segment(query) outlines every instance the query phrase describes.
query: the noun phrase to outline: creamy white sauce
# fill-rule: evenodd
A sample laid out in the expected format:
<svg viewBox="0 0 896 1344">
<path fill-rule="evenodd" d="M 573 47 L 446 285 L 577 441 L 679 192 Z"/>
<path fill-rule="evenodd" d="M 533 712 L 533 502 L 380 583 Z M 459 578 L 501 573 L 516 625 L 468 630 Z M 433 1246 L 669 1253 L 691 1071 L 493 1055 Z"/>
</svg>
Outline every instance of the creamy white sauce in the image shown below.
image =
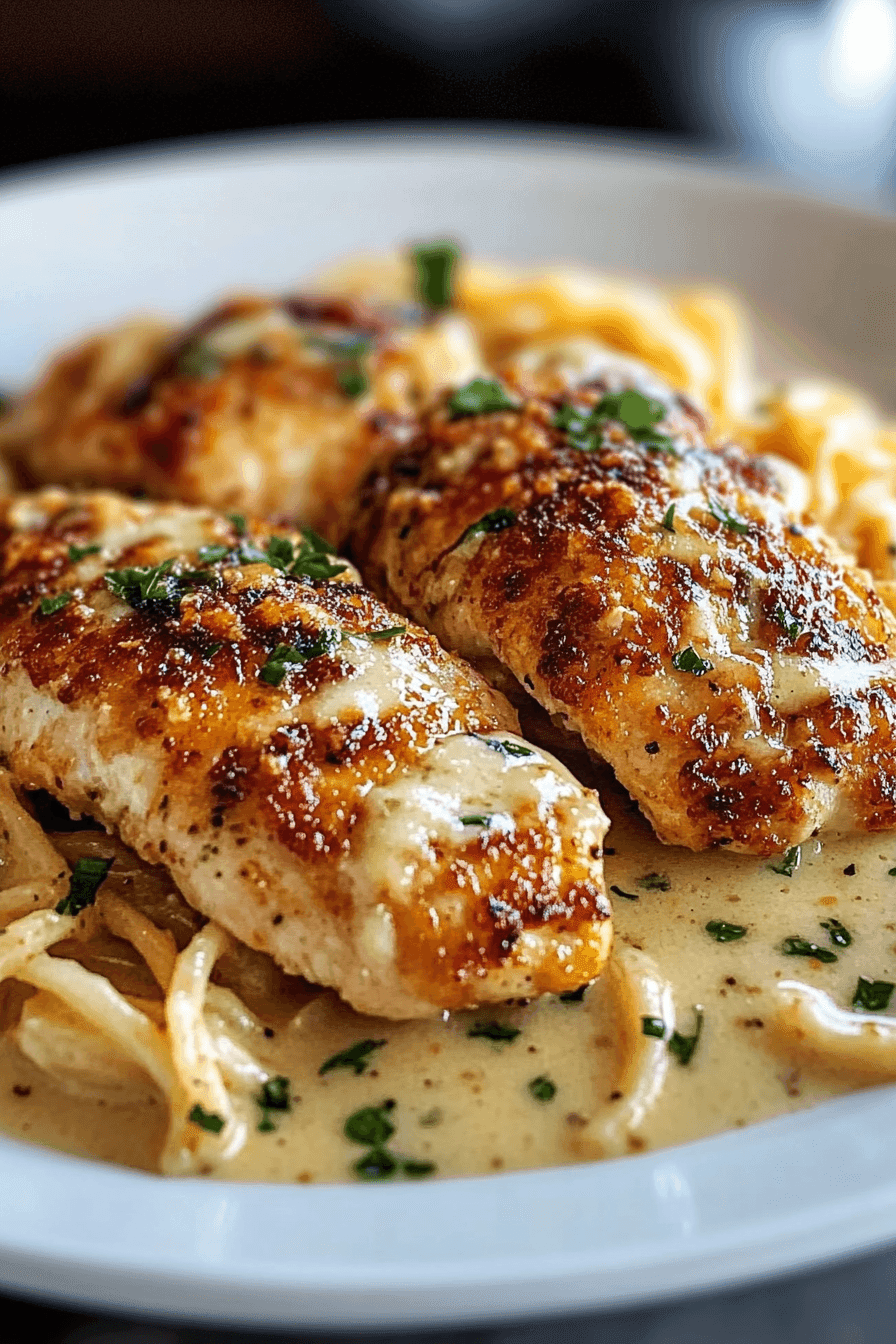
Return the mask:
<svg viewBox="0 0 896 1344">
<path fill-rule="evenodd" d="M 613 894 L 618 944 L 643 950 L 669 981 L 678 1032 L 692 1034 L 698 1005 L 703 1011 L 703 1029 L 688 1065 L 670 1054 L 656 1097 L 624 1145 L 631 1151 L 663 1147 L 806 1107 L 870 1082 L 835 1054 L 825 1058 L 775 1031 L 779 982 L 796 980 L 826 991 L 840 1006 L 849 1008 L 858 978 L 896 982 L 896 876 L 896 836 L 828 838 L 807 842 L 792 878 L 773 872 L 765 860 L 717 852 L 698 855 L 662 846 L 616 788 L 601 783 L 601 797 L 613 819 L 606 862 L 607 883 L 638 899 Z M 367 1150 L 344 1135 L 345 1121 L 357 1110 L 392 1100 L 390 1152 L 435 1166 L 437 1177 L 582 1162 L 595 1154 L 587 1141 L 591 1121 L 612 1115 L 626 1060 L 609 977 L 603 978 L 577 1003 L 554 999 L 428 1021 L 396 1023 L 361 1017 L 327 992 L 304 1008 L 291 1026 L 259 1044 L 260 1063 L 291 1080 L 292 1111 L 273 1113 L 274 1131 L 252 1131 L 244 1149 L 210 1173 L 230 1178 L 292 1182 L 355 1180 L 354 1165 Z M 154 1170 L 164 1130 L 163 1101 L 123 1105 L 71 1097 L 6 1040 L 0 1048 L 0 1123 L 8 1134 L 72 1152 Z M 386 1041 L 369 1052 L 363 1074 L 346 1067 L 318 1073 L 327 1058 L 364 1039 Z M 837 955 L 830 964 L 782 953 L 782 941 L 796 935 Z M 520 1029 L 515 1039 L 499 1042 L 467 1034 L 478 1024 L 494 1021 Z M 747 928 L 741 940 L 720 944 L 704 928 L 715 919 Z M 840 920 L 853 939 L 849 947 L 836 946 L 821 921 Z M 532 1083 L 545 1078 L 557 1089 L 547 1100 L 533 1095 Z M 653 872 L 669 879 L 669 890 L 650 889 L 642 880 Z"/>
</svg>

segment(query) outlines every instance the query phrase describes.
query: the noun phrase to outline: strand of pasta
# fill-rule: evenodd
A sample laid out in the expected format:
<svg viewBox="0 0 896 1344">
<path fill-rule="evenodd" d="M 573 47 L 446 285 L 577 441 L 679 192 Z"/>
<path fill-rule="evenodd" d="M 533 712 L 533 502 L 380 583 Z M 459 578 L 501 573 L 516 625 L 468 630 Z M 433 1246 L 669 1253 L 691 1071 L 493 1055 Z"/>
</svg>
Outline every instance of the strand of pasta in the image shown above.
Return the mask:
<svg viewBox="0 0 896 1344">
<path fill-rule="evenodd" d="M 170 1098 L 176 1086 L 167 1043 L 160 1029 L 118 992 L 105 977 L 87 970 L 74 960 L 51 956 L 41 951 L 16 971 L 17 977 L 36 987 L 53 993 L 104 1035 L 108 1037 L 143 1068 L 166 1098 Z"/>
<path fill-rule="evenodd" d="M 674 1029 L 675 1017 L 671 986 L 662 976 L 653 960 L 638 949 L 616 943 L 605 973 L 616 1009 L 616 1023 L 620 1054 L 623 1061 L 613 1096 L 579 1133 L 577 1141 L 584 1155 L 593 1158 L 619 1157 L 639 1147 L 637 1131 L 660 1098 L 667 1076 L 670 1058 L 666 1037 Z M 663 1037 L 644 1034 L 643 1018 L 660 1018 L 666 1027 Z"/>
<path fill-rule="evenodd" d="M 172 1062 L 179 1086 L 173 1099 L 169 1130 L 162 1156 L 162 1170 L 169 1174 L 185 1174 L 196 1169 L 205 1152 L 219 1161 L 233 1156 L 245 1143 L 247 1128 L 245 1119 L 238 1115 L 224 1082 L 215 1044 L 203 1014 L 210 976 L 216 961 L 231 943 L 230 935 L 218 926 L 210 923 L 197 933 L 176 960 L 166 1002 L 166 1017 Z"/>
<path fill-rule="evenodd" d="M 144 960 L 160 986 L 167 991 L 171 982 L 178 953 L 174 938 L 169 931 L 161 929 L 146 916 L 119 896 L 101 892 L 96 901 L 96 908 L 109 931 L 130 943 Z"/>
<path fill-rule="evenodd" d="M 40 910 L 24 916 L 0 931 L 0 980 L 13 976 L 21 979 L 21 972 L 29 960 L 74 931 L 77 922 L 75 918 L 46 910 Z"/>
<path fill-rule="evenodd" d="M 796 981 L 782 981 L 776 987 L 777 1007 L 768 1039 L 773 1046 L 810 1055 L 820 1062 L 839 1068 L 847 1067 L 881 1080 L 896 1078 L 896 1019 L 876 1014 L 860 1013 L 840 1007 L 828 994 L 818 989 Z"/>
</svg>

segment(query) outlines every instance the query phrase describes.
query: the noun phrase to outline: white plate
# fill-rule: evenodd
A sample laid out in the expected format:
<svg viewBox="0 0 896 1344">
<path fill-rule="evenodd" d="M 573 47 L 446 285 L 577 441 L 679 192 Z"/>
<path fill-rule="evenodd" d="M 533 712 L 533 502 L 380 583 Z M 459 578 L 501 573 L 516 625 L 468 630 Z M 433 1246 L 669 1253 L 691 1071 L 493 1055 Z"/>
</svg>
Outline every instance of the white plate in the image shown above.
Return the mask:
<svg viewBox="0 0 896 1344">
<path fill-rule="evenodd" d="M 265 1186 L 154 1179 L 0 1140 L 0 1285 L 112 1308 L 263 1325 L 339 1326 L 455 1323 L 633 1304 L 743 1282 L 879 1245 L 896 1234 L 896 1092 L 883 1089 L 849 1097 L 806 1113 L 664 1152 L 604 1164 L 390 1188 Z M 447 234 L 461 238 L 471 251 L 521 260 L 562 258 L 662 277 L 710 277 L 736 287 L 756 306 L 769 360 L 794 367 L 819 362 L 893 400 L 896 356 L 896 223 L 661 155 L 617 152 L 574 137 L 392 133 L 291 135 L 114 158 L 8 178 L 0 205 L 0 384 L 26 377 L 43 353 L 82 328 L 144 305 L 189 313 L 220 290 L 242 284 L 282 289 L 303 272 L 346 251 Z"/>
</svg>

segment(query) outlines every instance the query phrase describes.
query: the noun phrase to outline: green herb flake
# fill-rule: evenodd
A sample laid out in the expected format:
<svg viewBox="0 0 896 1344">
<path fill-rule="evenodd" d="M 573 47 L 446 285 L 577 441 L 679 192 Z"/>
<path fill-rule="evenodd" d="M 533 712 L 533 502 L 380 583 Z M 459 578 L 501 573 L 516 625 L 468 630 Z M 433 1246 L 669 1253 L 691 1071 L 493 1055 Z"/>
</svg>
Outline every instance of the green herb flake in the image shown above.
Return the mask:
<svg viewBox="0 0 896 1344">
<path fill-rule="evenodd" d="M 105 576 L 106 585 L 113 594 L 129 605 L 139 607 L 147 603 L 171 601 L 176 590 L 176 583 L 170 572 L 174 563 L 174 559 L 168 559 L 155 566 L 131 567 L 107 572 Z"/>
<path fill-rule="evenodd" d="M 334 632 L 327 630 L 309 639 L 299 647 L 279 643 L 259 671 L 259 678 L 271 686 L 279 686 L 285 677 L 289 667 L 303 664 L 333 651 L 334 647 Z"/>
<path fill-rule="evenodd" d="M 493 379 L 475 378 L 470 383 L 454 392 L 448 400 L 447 407 L 451 418 L 455 419 L 507 411 L 518 411 L 519 407 L 508 395 L 501 383 Z"/>
<path fill-rule="evenodd" d="M 673 1032 L 668 1042 L 668 1050 L 678 1061 L 682 1065 L 688 1065 L 691 1061 L 702 1033 L 704 1018 L 702 1007 L 695 1006 L 693 1011 L 695 1015 L 695 1030 L 693 1034 L 688 1036 L 677 1031 Z"/>
<path fill-rule="evenodd" d="M 546 1076 L 541 1075 L 531 1080 L 527 1083 L 528 1090 L 534 1099 L 543 1103 L 553 1100 L 557 1091 L 556 1084 Z"/>
<path fill-rule="evenodd" d="M 773 613 L 773 619 L 787 635 L 788 639 L 793 642 L 798 638 L 803 628 L 802 624 L 780 605 L 777 605 Z"/>
<path fill-rule="evenodd" d="M 224 1119 L 216 1113 L 206 1111 L 198 1102 L 190 1111 L 188 1117 L 189 1121 L 209 1133 L 218 1134 L 224 1129 L 225 1123 Z"/>
<path fill-rule="evenodd" d="M 350 366 L 336 370 L 336 382 L 345 395 L 352 399 L 357 399 L 369 390 L 370 382 L 364 370 L 359 366 Z"/>
<path fill-rule="evenodd" d="M 39 611 L 40 615 L 45 617 L 55 614 L 63 609 L 72 601 L 74 595 L 71 591 L 67 591 L 56 595 L 56 596 L 43 598 L 39 604 Z"/>
<path fill-rule="evenodd" d="M 204 564 L 214 564 L 224 560 L 229 553 L 231 548 L 225 545 L 210 545 L 199 548 L 198 555 L 198 559 Z"/>
<path fill-rule="evenodd" d="M 642 1034 L 646 1036 L 653 1037 L 659 1039 L 664 1039 L 666 1034 L 666 1023 L 659 1017 L 646 1016 L 641 1018 L 642 1024 Z"/>
<path fill-rule="evenodd" d="M 673 501 L 664 514 L 661 525 L 666 530 L 673 533 L 675 532 L 674 522 L 676 506 Z"/>
<path fill-rule="evenodd" d="M 785 937 L 780 949 L 785 955 L 810 957 L 826 964 L 832 963 L 838 960 L 837 954 L 810 941 L 798 936 Z"/>
<path fill-rule="evenodd" d="M 458 818 L 462 826 L 471 826 L 488 827 L 492 819 L 490 815 L 482 814 L 472 814 Z"/>
<path fill-rule="evenodd" d="M 380 1150 L 395 1132 L 395 1127 L 388 1118 L 388 1112 L 393 1109 L 395 1103 L 385 1102 L 380 1107 L 370 1106 L 359 1109 L 347 1118 L 344 1125 L 344 1134 L 350 1141 Z"/>
<path fill-rule="evenodd" d="M 105 880 L 114 861 L 113 859 L 91 858 L 81 858 L 76 861 L 71 873 L 68 894 L 55 906 L 56 914 L 75 916 L 88 907 L 94 904 L 99 888 Z"/>
<path fill-rule="evenodd" d="M 587 982 L 575 989 L 562 992 L 558 996 L 559 1001 L 563 1003 L 579 1003 L 583 1002 L 585 994 L 591 982 Z"/>
<path fill-rule="evenodd" d="M 382 1148 L 374 1148 L 353 1164 L 353 1170 L 359 1179 L 367 1181 L 376 1181 L 390 1179 L 395 1175 L 399 1167 L 399 1162 L 392 1154 Z"/>
<path fill-rule="evenodd" d="M 208 646 L 204 652 L 203 656 L 206 661 L 211 661 L 224 646 L 223 642 L 217 642 Z"/>
<path fill-rule="evenodd" d="M 514 525 L 517 520 L 517 515 L 512 509 L 505 507 L 500 507 L 488 513 L 465 529 L 456 545 L 460 545 L 467 540 L 478 535 L 498 533 Z"/>
<path fill-rule="evenodd" d="M 70 544 L 68 548 L 68 559 L 75 564 L 87 556 L 99 553 L 102 549 L 99 544 L 95 544 L 83 546 L 79 546 L 75 544 Z"/>
<path fill-rule="evenodd" d="M 892 877 L 896 877 L 896 867 L 895 867 L 888 870 L 888 874 L 887 875 Z"/>
<path fill-rule="evenodd" d="M 469 1038 L 483 1038 L 499 1044 L 511 1043 L 521 1034 L 521 1029 L 499 1021 L 478 1021 L 466 1031 Z"/>
<path fill-rule="evenodd" d="M 704 926 L 706 931 L 719 943 L 725 943 L 737 941 L 743 938 L 747 932 L 747 927 L 721 920 L 711 920 Z"/>
<path fill-rule="evenodd" d="M 853 941 L 852 935 L 840 921 L 836 919 L 832 919 L 827 921 L 821 921 L 821 927 L 827 931 L 831 942 L 837 946 L 842 947 L 850 947 Z"/>
<path fill-rule="evenodd" d="M 263 1083 L 257 1099 L 259 1105 L 266 1109 L 289 1111 L 291 1107 L 291 1101 L 290 1092 L 291 1086 L 289 1078 L 282 1075 L 277 1075 L 268 1079 Z"/>
<path fill-rule="evenodd" d="M 533 756 L 534 751 L 520 743 L 516 743 L 503 739 L 481 738 L 485 745 L 507 757 L 518 758 Z"/>
<path fill-rule="evenodd" d="M 612 893 L 620 897 L 631 901 L 635 901 L 639 900 L 639 895 L 636 893 L 632 893 L 624 890 L 617 885 L 611 885 L 610 890 Z"/>
<path fill-rule="evenodd" d="M 386 642 L 405 634 L 407 631 L 407 626 L 396 626 L 380 630 L 365 632 L 363 637 L 372 642 Z"/>
<path fill-rule="evenodd" d="M 883 1012 L 888 1008 L 894 991 L 894 984 L 890 982 L 873 980 L 860 975 L 857 982 L 852 1001 L 853 1008 L 871 1012 Z"/>
<path fill-rule="evenodd" d="M 399 1159 L 402 1172 L 407 1178 L 414 1179 L 420 1179 L 433 1174 L 436 1170 L 436 1164 L 430 1161 L 411 1159 Z"/>
<path fill-rule="evenodd" d="M 636 880 L 636 885 L 645 889 L 650 890 L 669 891 L 672 885 L 669 877 L 665 874 L 657 872 L 651 872 Z"/>
<path fill-rule="evenodd" d="M 726 508 L 719 500 L 711 499 L 708 504 L 708 509 L 712 517 L 721 523 L 730 530 L 740 535 L 745 535 L 749 533 L 752 526 Z"/>
<path fill-rule="evenodd" d="M 247 530 L 247 521 L 244 515 L 237 513 L 229 513 L 225 515 L 239 537 L 245 537 Z"/>
<path fill-rule="evenodd" d="M 702 676 L 707 672 L 713 670 L 713 664 L 699 656 L 693 647 L 689 646 L 674 655 L 672 659 L 672 665 L 676 670 L 683 671 L 698 676 Z"/>
<path fill-rule="evenodd" d="M 455 269 L 460 258 L 460 251 L 455 243 L 448 241 L 439 241 L 414 247 L 411 254 L 416 274 L 416 291 L 419 301 L 427 308 L 438 311 L 450 308 L 453 302 Z"/>
<path fill-rule="evenodd" d="M 221 372 L 223 365 L 221 358 L 203 341 L 198 339 L 192 341 L 182 350 L 177 359 L 175 371 L 178 376 L 204 381 L 214 378 Z"/>
<path fill-rule="evenodd" d="M 790 848 L 776 861 L 767 865 L 770 871 L 788 877 L 792 877 L 799 867 L 801 860 L 801 847 L 797 845 Z"/>
<path fill-rule="evenodd" d="M 350 1069 L 357 1075 L 363 1074 L 370 1061 L 370 1056 L 373 1052 L 386 1044 L 386 1039 L 379 1039 L 365 1038 L 325 1060 L 318 1070 L 318 1074 L 322 1076 L 334 1070 L 341 1068 Z"/>
</svg>

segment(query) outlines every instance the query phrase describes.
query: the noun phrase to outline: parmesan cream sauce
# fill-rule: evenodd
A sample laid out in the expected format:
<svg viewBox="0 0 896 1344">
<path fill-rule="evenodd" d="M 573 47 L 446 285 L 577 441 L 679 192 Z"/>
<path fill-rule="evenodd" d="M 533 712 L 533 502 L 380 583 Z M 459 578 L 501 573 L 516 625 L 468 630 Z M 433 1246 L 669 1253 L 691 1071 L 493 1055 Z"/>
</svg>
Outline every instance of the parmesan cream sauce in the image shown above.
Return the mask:
<svg viewBox="0 0 896 1344">
<path fill-rule="evenodd" d="M 848 836 L 808 841 L 792 878 L 772 871 L 769 861 L 719 852 L 696 854 L 662 846 L 621 791 L 602 780 L 601 798 L 612 820 L 606 864 L 606 884 L 630 895 L 613 894 L 616 939 L 648 953 L 672 987 L 679 1032 L 693 1033 L 696 1005 L 703 1009 L 703 1029 L 689 1064 L 672 1058 L 656 1104 L 627 1142 L 630 1152 L 665 1147 L 807 1107 L 870 1082 L 835 1055 L 812 1054 L 798 1040 L 775 1033 L 776 982 L 793 979 L 824 990 L 848 1009 L 859 977 L 896 982 L 896 876 L 896 836 Z M 294 1182 L 354 1180 L 354 1165 L 366 1151 L 343 1133 L 352 1112 L 391 1100 L 392 1153 L 435 1165 L 437 1177 L 566 1164 L 589 1159 L 581 1140 L 589 1119 L 619 1103 L 617 1084 L 623 1063 L 609 982 L 605 978 L 588 989 L 580 1003 L 553 999 L 424 1022 L 395 1022 L 361 1017 L 328 992 L 313 1000 L 286 1029 L 260 1041 L 257 1055 L 268 1068 L 291 1079 L 292 1111 L 272 1113 L 272 1132 L 253 1131 L 241 1153 L 208 1173 L 234 1179 Z M 8 1135 L 76 1153 L 153 1171 L 165 1128 L 165 1103 L 152 1095 L 125 1105 L 73 1097 L 53 1082 L 7 1039 L 0 1044 L 0 1125 Z M 322 1062 L 364 1038 L 386 1042 L 370 1052 L 363 1074 L 342 1067 L 320 1075 Z M 783 954 L 782 941 L 796 935 L 836 954 L 836 963 Z M 520 1029 L 516 1038 L 502 1043 L 468 1034 L 476 1024 L 497 1022 Z M 717 943 L 704 926 L 715 919 L 747 928 L 740 941 Z M 838 919 L 853 937 L 849 947 L 836 946 L 821 922 Z M 529 1084 L 547 1077 L 557 1090 L 548 1101 L 534 1096 Z M 648 873 L 668 878 L 668 891 L 643 885 Z"/>
</svg>

